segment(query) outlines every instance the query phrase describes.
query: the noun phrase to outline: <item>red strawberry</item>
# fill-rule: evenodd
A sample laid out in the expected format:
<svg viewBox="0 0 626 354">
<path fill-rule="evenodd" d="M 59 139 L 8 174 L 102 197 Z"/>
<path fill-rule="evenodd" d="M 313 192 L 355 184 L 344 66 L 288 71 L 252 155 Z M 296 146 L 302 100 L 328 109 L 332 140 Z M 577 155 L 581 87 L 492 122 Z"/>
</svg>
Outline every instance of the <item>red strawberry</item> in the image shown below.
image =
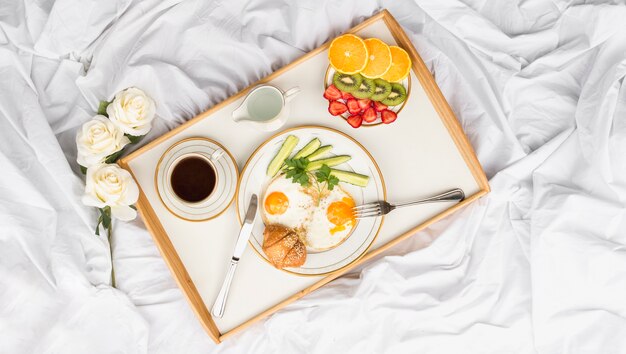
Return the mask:
<svg viewBox="0 0 626 354">
<path fill-rule="evenodd" d="M 346 105 L 347 103 L 348 110 L 352 115 L 357 114 L 361 112 L 361 107 L 360 109 L 359 104 L 356 99 L 352 98 L 353 99 L 348 99 Z"/>
<path fill-rule="evenodd" d="M 368 107 L 364 112 L 362 116 L 364 121 L 368 123 L 371 123 L 377 120 L 378 117 L 376 112 L 373 107 Z"/>
<path fill-rule="evenodd" d="M 347 118 L 347 122 L 354 128 L 357 128 L 361 126 L 363 121 L 363 119 L 361 115 L 351 115 L 351 116 Z"/>
<path fill-rule="evenodd" d="M 359 107 L 363 110 L 367 109 L 370 105 L 372 101 L 369 99 L 359 99 L 358 101 Z"/>
<path fill-rule="evenodd" d="M 330 85 L 324 92 L 324 93 L 323 97 L 330 101 L 334 101 L 339 99 L 342 98 L 342 94 L 340 90 L 335 87 L 334 85 Z"/>
<path fill-rule="evenodd" d="M 385 110 L 381 112 L 381 118 L 383 123 L 388 124 L 392 123 L 393 122 L 397 119 L 397 114 L 394 112 L 389 110 Z"/>
<path fill-rule="evenodd" d="M 383 103 L 375 101 L 374 104 L 374 108 L 375 108 L 377 112 L 381 112 L 387 109 L 389 107 L 383 104 Z"/>
<path fill-rule="evenodd" d="M 350 99 L 354 98 L 350 93 L 341 91 L 342 99 L 346 100 L 346 101 Z"/>
<path fill-rule="evenodd" d="M 348 109 L 346 105 L 340 102 L 335 101 L 331 101 L 328 109 L 330 114 L 334 116 L 337 116 L 342 114 L 346 112 Z"/>
</svg>

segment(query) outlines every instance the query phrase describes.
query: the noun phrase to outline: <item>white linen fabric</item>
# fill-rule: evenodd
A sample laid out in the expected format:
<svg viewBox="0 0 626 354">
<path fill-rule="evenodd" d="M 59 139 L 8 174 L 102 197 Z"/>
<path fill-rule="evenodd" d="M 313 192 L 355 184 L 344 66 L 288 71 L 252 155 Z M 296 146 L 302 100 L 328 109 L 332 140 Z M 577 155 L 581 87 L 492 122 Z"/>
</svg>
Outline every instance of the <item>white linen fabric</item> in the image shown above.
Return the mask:
<svg viewBox="0 0 626 354">
<path fill-rule="evenodd" d="M 599 0 L 537 1 L 426 0 L 362 1 L 302 1 L 270 0 L 190 1 L 0 0 L 0 353 L 542 353 L 626 353 L 626 63 L 626 8 L 622 1 Z M 83 181 L 76 163 L 75 132 L 96 110 L 100 99 L 111 99 L 116 92 L 132 85 L 144 89 L 157 103 L 157 120 L 143 144 L 208 108 L 380 10 L 387 7 L 403 27 L 429 67 L 462 124 L 490 180 L 493 191 L 488 196 L 387 252 L 384 256 L 339 279 L 218 346 L 201 329 L 141 221 L 115 223 L 113 249 L 118 289 L 109 287 L 109 247 L 105 237 L 94 237 L 95 210 L 82 205 Z M 421 244 L 433 242 L 430 247 L 417 251 Z"/>
</svg>

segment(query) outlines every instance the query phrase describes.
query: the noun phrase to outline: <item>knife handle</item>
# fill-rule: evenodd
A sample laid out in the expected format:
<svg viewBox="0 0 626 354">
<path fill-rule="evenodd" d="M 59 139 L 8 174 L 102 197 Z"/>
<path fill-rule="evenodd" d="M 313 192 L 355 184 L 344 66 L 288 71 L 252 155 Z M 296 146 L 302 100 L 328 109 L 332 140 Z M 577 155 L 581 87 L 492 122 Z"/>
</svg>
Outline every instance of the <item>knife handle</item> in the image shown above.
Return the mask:
<svg viewBox="0 0 626 354">
<path fill-rule="evenodd" d="M 238 261 L 231 259 L 229 268 L 221 288 L 216 299 L 214 304 L 212 308 L 212 315 L 218 318 L 222 318 L 225 310 L 226 302 L 231 284 L 236 269 L 238 264 Z"/>
</svg>

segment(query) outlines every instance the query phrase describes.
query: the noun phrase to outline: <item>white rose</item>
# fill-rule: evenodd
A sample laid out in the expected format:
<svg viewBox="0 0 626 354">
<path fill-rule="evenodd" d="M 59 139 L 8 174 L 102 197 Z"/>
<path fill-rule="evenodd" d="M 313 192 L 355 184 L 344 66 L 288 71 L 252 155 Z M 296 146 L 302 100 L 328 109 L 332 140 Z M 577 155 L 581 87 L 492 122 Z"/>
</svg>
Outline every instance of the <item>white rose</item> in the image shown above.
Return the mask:
<svg viewBox="0 0 626 354">
<path fill-rule="evenodd" d="M 82 199 L 85 205 L 103 208 L 109 205 L 113 217 L 125 221 L 131 220 L 136 218 L 137 212 L 129 206 L 137 202 L 139 194 L 138 188 L 131 176 L 129 172 L 121 168 L 115 164 L 103 164 L 93 166 L 87 169 L 85 194 Z"/>
<path fill-rule="evenodd" d="M 106 110 L 111 121 L 125 133 L 134 136 L 142 136 L 147 134 L 151 128 L 151 124 L 155 114 L 155 102 L 141 90 L 133 87 L 131 87 L 116 94 L 114 99 L 108 106 Z"/>
<path fill-rule="evenodd" d="M 77 161 L 80 165 L 88 168 L 96 164 L 103 163 L 106 157 L 123 149 L 130 141 L 121 130 L 116 127 L 109 119 L 101 115 L 96 115 L 92 120 L 83 124 L 76 137 L 76 141 L 78 152 Z"/>
</svg>

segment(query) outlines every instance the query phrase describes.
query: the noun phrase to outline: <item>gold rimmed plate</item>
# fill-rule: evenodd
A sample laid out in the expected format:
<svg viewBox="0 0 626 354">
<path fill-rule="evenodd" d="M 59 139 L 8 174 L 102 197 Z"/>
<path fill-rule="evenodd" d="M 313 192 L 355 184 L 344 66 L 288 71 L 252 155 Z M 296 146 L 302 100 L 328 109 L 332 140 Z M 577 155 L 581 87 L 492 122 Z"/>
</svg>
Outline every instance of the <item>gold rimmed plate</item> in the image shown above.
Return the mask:
<svg viewBox="0 0 626 354">
<path fill-rule="evenodd" d="M 403 85 L 406 90 L 407 97 L 404 102 L 398 105 L 388 107 L 388 109 L 394 112 L 399 115 L 402 110 L 408 101 L 411 91 L 411 75 L 409 74 L 406 78 L 399 82 L 399 83 Z M 332 84 L 333 77 L 336 71 L 333 67 L 329 65 L 326 71 L 324 81 L 324 90 Z M 370 127 L 377 126 L 383 124 L 380 116 L 377 120 L 372 123 L 363 122 L 362 127 Z M 339 117 L 346 119 L 351 115 L 347 112 Z"/>
<path fill-rule="evenodd" d="M 353 158 L 348 162 L 336 167 L 340 169 L 356 172 L 370 176 L 369 184 L 363 188 L 341 182 L 341 187 L 352 196 L 356 203 L 359 204 L 386 199 L 386 192 L 382 174 L 376 163 L 365 147 L 349 136 L 337 130 L 319 126 L 304 126 L 286 130 L 279 133 L 270 138 L 258 147 L 248 160 L 242 171 L 237 190 L 236 203 L 237 215 L 240 221 L 244 219 L 246 202 L 253 193 L 263 197 L 265 190 L 272 178 L 266 175 L 267 167 L 280 148 L 287 136 L 294 135 L 299 138 L 299 143 L 293 151 L 297 151 L 314 138 L 318 138 L 324 145 L 333 145 L 332 155 L 349 155 Z M 376 238 L 382 226 L 383 218 L 361 219 L 355 226 L 351 234 L 341 243 L 335 247 L 325 251 L 315 252 L 308 252 L 306 261 L 301 267 L 281 269 L 287 272 L 303 276 L 318 276 L 328 274 L 340 270 L 356 261 L 366 253 Z M 269 263 L 268 259 L 262 250 L 264 222 L 256 222 L 250 240 L 251 246 L 262 259 Z M 260 208 L 264 207 L 261 202 Z M 263 209 L 258 212 L 263 213 Z"/>
<path fill-rule="evenodd" d="M 180 141 L 174 144 L 164 152 L 157 164 L 154 177 L 156 191 L 159 198 L 167 210 L 178 218 L 188 221 L 204 221 L 212 219 L 220 215 L 231 204 L 235 197 L 238 178 L 238 171 L 236 163 L 232 155 L 220 144 L 214 140 L 202 137 L 192 137 Z M 218 160 L 211 163 L 216 173 L 216 183 L 213 193 L 203 201 L 196 203 L 186 203 L 175 195 L 170 185 L 169 172 L 175 162 L 186 156 L 199 155 L 210 158 L 212 154 L 222 149 L 224 153 Z"/>
</svg>

